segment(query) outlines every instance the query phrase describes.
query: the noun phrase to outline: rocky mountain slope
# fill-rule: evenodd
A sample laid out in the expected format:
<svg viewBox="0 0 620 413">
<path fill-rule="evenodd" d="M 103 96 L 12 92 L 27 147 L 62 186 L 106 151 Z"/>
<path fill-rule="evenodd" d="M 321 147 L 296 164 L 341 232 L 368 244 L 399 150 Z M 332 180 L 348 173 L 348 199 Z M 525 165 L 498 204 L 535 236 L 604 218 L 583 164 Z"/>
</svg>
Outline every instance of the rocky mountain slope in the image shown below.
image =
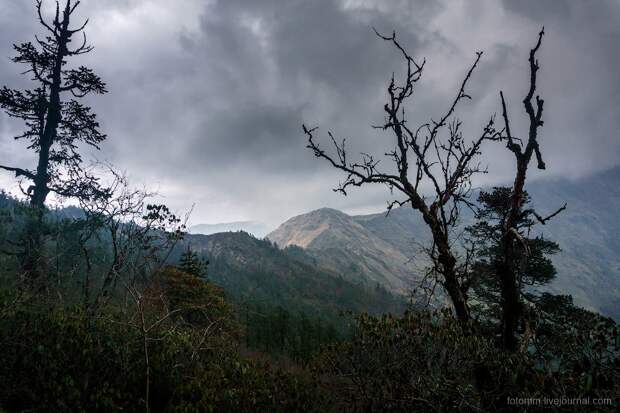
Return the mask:
<svg viewBox="0 0 620 413">
<path fill-rule="evenodd" d="M 405 292 L 407 288 L 416 277 L 416 269 L 409 258 L 396 246 L 378 236 L 359 222 L 355 218 L 334 209 L 324 208 L 291 219 L 269 234 L 268 238 L 282 248 L 295 245 L 305 249 L 307 253 L 316 258 L 320 266 L 340 274 L 347 279 L 365 282 L 369 284 L 379 283 L 392 291 Z"/>
<path fill-rule="evenodd" d="M 549 213 L 566 202 L 568 208 L 555 219 L 539 229 L 545 236 L 558 242 L 562 251 L 553 258 L 558 271 L 557 279 L 549 288 L 556 293 L 568 293 L 573 295 L 576 303 L 599 311 L 620 320 L 620 167 L 586 178 L 575 180 L 559 180 L 535 183 L 528 188 L 536 207 L 543 213 Z"/>
</svg>

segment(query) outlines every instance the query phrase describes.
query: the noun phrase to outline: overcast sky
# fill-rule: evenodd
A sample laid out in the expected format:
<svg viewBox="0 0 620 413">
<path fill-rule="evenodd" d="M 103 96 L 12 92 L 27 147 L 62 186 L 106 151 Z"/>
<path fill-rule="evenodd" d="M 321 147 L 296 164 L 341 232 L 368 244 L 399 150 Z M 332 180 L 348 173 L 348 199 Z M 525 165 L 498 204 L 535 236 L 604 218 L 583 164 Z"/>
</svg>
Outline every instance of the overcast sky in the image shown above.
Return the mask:
<svg viewBox="0 0 620 413">
<path fill-rule="evenodd" d="M 292 216 L 326 205 L 353 213 L 377 211 L 383 208 L 390 195 L 381 187 L 354 190 L 346 198 L 331 191 L 342 176 L 308 151 L 300 125 L 321 126 L 319 136 L 324 140 L 327 129 L 346 139 L 351 152 L 383 153 L 394 144 L 389 135 L 372 130 L 370 125 L 382 122 L 386 84 L 392 72 L 402 70 L 402 62 L 394 49 L 374 35 L 372 27 L 389 34 L 394 29 L 402 43 L 417 58 L 428 60 L 416 97 L 407 107 L 411 123 L 420 123 L 445 112 L 477 50 L 485 52 L 468 90 L 473 99 L 458 108 L 468 134 L 478 133 L 489 115 L 499 111 L 499 89 L 506 93 L 517 136 L 525 134 L 522 100 L 528 86 L 527 55 L 542 24 L 547 32 L 539 56 L 541 65 L 539 89 L 545 101 L 545 122 L 540 141 L 548 167 L 543 177 L 578 177 L 620 164 L 620 1 L 593 1 L 315 0 L 83 0 L 78 14 L 91 19 L 86 31 L 96 50 L 75 62 L 91 66 L 108 84 L 109 94 L 91 99 L 108 139 L 96 156 L 126 170 L 134 183 L 158 190 L 167 203 L 180 212 L 195 204 L 192 223 L 211 223 L 253 219 L 274 225 Z M 15 87 L 29 86 L 20 67 L 10 62 L 11 43 L 31 40 L 40 29 L 35 19 L 33 0 L 3 0 L 0 9 L 0 84 Z M 35 162 L 22 143 L 11 140 L 22 126 L 0 115 L 0 163 L 29 167 Z M 506 181 L 512 175 L 512 159 L 503 146 L 489 145 L 482 160 L 491 172 L 482 183 Z M 14 179 L 7 173 L 1 173 L 0 186 L 14 189 Z"/>
</svg>

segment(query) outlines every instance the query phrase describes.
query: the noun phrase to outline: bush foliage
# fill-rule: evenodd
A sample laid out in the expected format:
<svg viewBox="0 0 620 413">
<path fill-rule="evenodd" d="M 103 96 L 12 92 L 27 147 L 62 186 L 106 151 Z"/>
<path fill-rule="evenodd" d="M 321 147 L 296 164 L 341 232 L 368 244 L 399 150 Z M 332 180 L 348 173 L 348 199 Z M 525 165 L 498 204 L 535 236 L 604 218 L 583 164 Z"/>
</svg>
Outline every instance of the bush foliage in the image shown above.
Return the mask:
<svg viewBox="0 0 620 413">
<path fill-rule="evenodd" d="M 519 410 L 508 402 L 515 399 L 606 399 L 606 405 L 596 406 L 601 411 L 614 411 L 620 392 L 620 331 L 614 322 L 584 310 L 573 309 L 579 313 L 576 318 L 569 314 L 568 328 L 554 338 L 563 342 L 549 342 L 542 332 L 540 337 L 521 352 L 511 353 L 500 350 L 494 337 L 486 332 L 475 328 L 465 333 L 448 312 L 408 312 L 403 317 L 362 315 L 357 318 L 357 329 L 352 339 L 326 349 L 317 362 L 317 372 L 325 378 L 324 385 L 338 395 L 339 409 L 358 411 L 512 411 Z M 566 404 L 561 411 L 580 411 L 584 406 Z"/>
</svg>

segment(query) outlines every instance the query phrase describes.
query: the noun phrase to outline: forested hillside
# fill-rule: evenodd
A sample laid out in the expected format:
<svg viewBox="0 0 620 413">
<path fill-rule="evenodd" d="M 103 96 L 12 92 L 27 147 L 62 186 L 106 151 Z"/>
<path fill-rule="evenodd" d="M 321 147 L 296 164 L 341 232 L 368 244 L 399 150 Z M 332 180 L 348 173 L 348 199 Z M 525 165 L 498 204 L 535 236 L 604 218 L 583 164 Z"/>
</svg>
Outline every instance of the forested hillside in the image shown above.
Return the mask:
<svg viewBox="0 0 620 413">
<path fill-rule="evenodd" d="M 188 235 L 178 248 L 177 255 L 186 245 L 203 258 L 208 259 L 208 279 L 223 287 L 229 296 L 240 305 L 257 304 L 280 306 L 291 312 L 323 317 L 336 324 L 343 324 L 338 314 L 343 311 L 366 312 L 377 314 L 388 312 L 400 313 L 405 309 L 406 298 L 389 292 L 379 284 L 372 284 L 352 281 L 353 277 L 316 266 L 312 258 L 301 249 L 292 247 L 281 250 L 268 240 L 260 240 L 244 232 L 229 232 L 210 235 Z"/>
</svg>

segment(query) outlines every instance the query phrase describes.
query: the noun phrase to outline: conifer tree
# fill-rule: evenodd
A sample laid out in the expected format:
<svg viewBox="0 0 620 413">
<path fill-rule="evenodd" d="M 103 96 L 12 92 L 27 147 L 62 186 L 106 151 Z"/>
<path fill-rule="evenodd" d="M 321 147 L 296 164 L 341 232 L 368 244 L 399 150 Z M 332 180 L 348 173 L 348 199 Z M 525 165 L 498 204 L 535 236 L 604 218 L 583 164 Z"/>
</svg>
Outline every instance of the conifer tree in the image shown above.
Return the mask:
<svg viewBox="0 0 620 413">
<path fill-rule="evenodd" d="M 511 211 L 512 187 L 495 187 L 490 192 L 481 191 L 478 200 L 480 206 L 475 224 L 465 230 L 476 254 L 472 267 L 472 272 L 477 277 L 472 286 L 480 303 L 480 312 L 484 320 L 494 323 L 502 323 L 502 307 L 503 303 L 502 288 L 499 270 L 502 264 L 505 238 L 503 235 L 506 222 Z M 516 276 L 519 293 L 519 305 L 523 307 L 525 301 L 535 306 L 539 296 L 532 288 L 547 284 L 555 278 L 556 270 L 549 256 L 560 251 L 558 244 L 539 235 L 531 235 L 531 229 L 537 223 L 534 210 L 529 207 L 530 198 L 526 191 L 523 196 L 523 202 L 518 211 L 518 219 L 514 225 L 520 236 L 521 247 L 524 251 L 521 260 L 513 262 L 511 270 Z M 519 323 L 524 324 L 526 314 L 521 307 Z"/>
<path fill-rule="evenodd" d="M 192 251 L 190 246 L 188 245 L 186 249 L 182 254 L 179 261 L 178 268 L 182 271 L 193 276 L 201 278 L 206 278 L 207 272 L 208 260 L 202 259 L 199 256 L 196 252 Z"/>
<path fill-rule="evenodd" d="M 30 185 L 22 190 L 30 200 L 33 218 L 26 232 L 22 264 L 24 272 L 32 278 L 37 278 L 41 253 L 43 232 L 42 228 L 45 203 L 49 194 L 54 193 L 62 197 L 93 198 L 107 195 L 96 178 L 85 170 L 79 148 L 83 143 L 96 149 L 106 137 L 99 129 L 100 125 L 90 107 L 78 101 L 87 95 L 106 93 L 106 85 L 91 69 L 84 66 L 69 67 L 70 60 L 94 50 L 88 43 L 84 30 L 89 20 L 75 28 L 71 26 L 73 16 L 81 1 L 66 0 L 63 9 L 57 1 L 53 20 L 49 23 L 42 15 L 43 0 L 36 0 L 36 8 L 39 22 L 45 30 L 44 37 L 35 36 L 35 41 L 13 45 L 16 55 L 11 61 L 28 67 L 24 73 L 29 75 L 34 83 L 32 88 L 24 91 L 3 87 L 0 91 L 0 106 L 10 117 L 22 120 L 25 124 L 25 130 L 14 139 L 27 141 L 28 148 L 37 154 L 37 164 L 35 169 L 24 166 L 0 165 L 0 168 L 14 173 L 16 177 L 30 181 Z M 70 47 L 73 41 L 79 42 L 77 47 Z"/>
</svg>

